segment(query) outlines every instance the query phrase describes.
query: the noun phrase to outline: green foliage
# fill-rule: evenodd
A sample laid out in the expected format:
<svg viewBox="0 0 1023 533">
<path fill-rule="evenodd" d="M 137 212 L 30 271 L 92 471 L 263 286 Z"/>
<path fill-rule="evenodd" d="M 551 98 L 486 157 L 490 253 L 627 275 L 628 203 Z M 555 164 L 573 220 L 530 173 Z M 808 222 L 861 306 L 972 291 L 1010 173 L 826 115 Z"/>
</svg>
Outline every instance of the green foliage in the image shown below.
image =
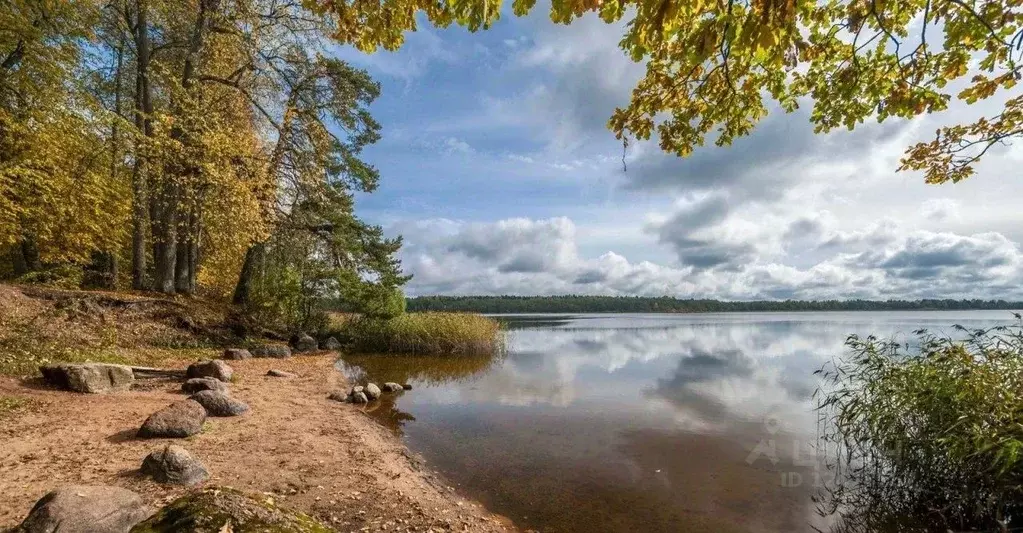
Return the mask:
<svg viewBox="0 0 1023 533">
<path fill-rule="evenodd" d="M 555 312 L 559 313 L 650 312 L 680 313 L 713 312 L 802 311 L 934 310 L 1007 309 L 1023 309 L 1023 302 L 972 300 L 923 300 L 911 301 L 899 300 L 877 301 L 864 300 L 780 301 L 725 301 L 701 299 L 683 299 L 668 297 L 601 296 L 562 295 L 558 296 L 425 296 L 408 299 L 409 311 L 454 311 L 484 313 L 534 313 Z"/>
<path fill-rule="evenodd" d="M 19 283 L 33 284 L 62 289 L 74 289 L 78 288 L 82 285 L 83 275 L 83 271 L 81 267 L 73 264 L 58 264 L 58 265 L 48 269 L 28 273 L 15 280 Z"/>
<path fill-rule="evenodd" d="M 248 316 L 256 322 L 272 330 L 287 331 L 301 330 L 306 321 L 310 319 L 311 307 L 308 301 L 312 295 L 304 291 L 301 275 L 297 268 L 286 265 L 273 265 L 268 268 L 264 268 L 254 286 L 251 300 L 246 305 L 245 310 Z"/>
<path fill-rule="evenodd" d="M 834 529 L 848 532 L 915 531 L 1013 530 L 1023 524 L 1023 393 L 1023 325 L 975 331 L 958 328 L 966 337 L 961 340 L 937 337 L 920 330 L 918 342 L 911 346 L 869 338 L 850 337 L 847 342 L 852 357 L 818 371 L 824 382 L 815 395 L 821 416 L 820 445 L 831 475 L 819 501 L 824 514 L 837 513 L 842 520 Z"/>
<path fill-rule="evenodd" d="M 366 353 L 396 353 L 442 355 L 483 355 L 497 353 L 502 349 L 503 337 L 500 324 L 493 319 L 475 314 L 426 312 L 428 313 L 408 313 L 395 318 L 383 319 L 364 317 L 352 317 L 342 323 L 340 329 L 341 337 L 350 342 L 351 351 Z"/>
<path fill-rule="evenodd" d="M 406 312 L 406 299 L 401 289 L 373 283 L 358 283 L 342 296 L 343 301 L 352 302 L 349 310 L 373 318 L 388 319 L 400 316 Z"/>
</svg>

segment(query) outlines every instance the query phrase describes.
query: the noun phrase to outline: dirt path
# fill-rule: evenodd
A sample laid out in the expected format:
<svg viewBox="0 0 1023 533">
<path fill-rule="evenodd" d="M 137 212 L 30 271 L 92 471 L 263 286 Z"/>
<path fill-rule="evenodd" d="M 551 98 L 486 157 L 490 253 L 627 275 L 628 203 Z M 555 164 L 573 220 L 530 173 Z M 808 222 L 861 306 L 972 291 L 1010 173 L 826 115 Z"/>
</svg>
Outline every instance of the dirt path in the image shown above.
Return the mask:
<svg viewBox="0 0 1023 533">
<path fill-rule="evenodd" d="M 203 433 L 177 442 L 199 456 L 213 476 L 206 484 L 230 486 L 252 493 L 266 493 L 280 504 L 303 510 L 341 531 L 515 531 L 504 519 L 463 498 L 444 485 L 411 456 L 397 438 L 354 407 L 325 399 L 329 392 L 345 387 L 343 377 L 332 368 L 332 355 L 230 361 L 236 372 L 231 394 L 251 405 L 250 413 L 236 418 L 210 418 Z M 135 490 L 156 507 L 188 490 L 163 486 L 138 476 L 137 471 L 145 455 L 172 439 L 136 440 L 133 434 L 150 413 L 184 397 L 175 381 L 153 381 L 124 394 L 86 395 L 51 390 L 37 384 L 0 377 L 0 395 L 29 398 L 32 407 L 0 421 L 0 529 L 18 524 L 37 499 L 53 488 L 65 484 L 114 484 Z M 264 375 L 271 367 L 300 374 L 298 378 L 271 378 Z"/>
</svg>

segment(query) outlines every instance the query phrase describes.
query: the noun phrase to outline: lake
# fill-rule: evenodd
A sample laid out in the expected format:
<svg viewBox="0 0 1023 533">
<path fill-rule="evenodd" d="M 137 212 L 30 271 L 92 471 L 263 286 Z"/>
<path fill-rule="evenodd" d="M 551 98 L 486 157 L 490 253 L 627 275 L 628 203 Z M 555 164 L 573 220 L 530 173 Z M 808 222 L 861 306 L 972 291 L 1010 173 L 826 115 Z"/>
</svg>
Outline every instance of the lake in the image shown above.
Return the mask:
<svg viewBox="0 0 1023 533">
<path fill-rule="evenodd" d="M 506 354 L 494 357 L 345 356 L 338 367 L 352 378 L 412 383 L 414 389 L 399 396 L 388 396 L 367 409 L 372 416 L 395 432 L 451 485 L 522 527 L 553 532 L 799 532 L 827 526 L 810 499 L 822 474 L 814 450 L 817 420 L 810 398 L 817 385 L 813 371 L 844 352 L 843 342 L 850 333 L 911 341 L 919 327 L 955 336 L 954 323 L 973 328 L 1014 323 L 1010 311 L 958 312 L 884 312 L 577 315 L 508 315 L 497 317 L 508 323 Z"/>
</svg>

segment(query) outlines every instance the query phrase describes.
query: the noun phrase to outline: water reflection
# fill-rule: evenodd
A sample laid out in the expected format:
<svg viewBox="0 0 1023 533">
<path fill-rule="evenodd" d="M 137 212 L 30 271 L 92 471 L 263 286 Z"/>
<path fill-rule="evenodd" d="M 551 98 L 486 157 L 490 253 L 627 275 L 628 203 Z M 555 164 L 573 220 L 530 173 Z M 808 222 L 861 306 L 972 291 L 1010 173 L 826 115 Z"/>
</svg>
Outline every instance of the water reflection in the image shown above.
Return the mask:
<svg viewBox="0 0 1023 533">
<path fill-rule="evenodd" d="M 640 315 L 512 318 L 506 354 L 496 358 L 347 356 L 339 367 L 353 377 L 414 383 L 414 391 L 375 404 L 372 415 L 407 439 L 432 465 L 474 497 L 526 527 L 554 531 L 803 531 L 822 525 L 810 500 L 817 466 L 812 453 L 816 419 L 808 400 L 816 384 L 811 372 L 842 351 L 847 334 L 907 335 L 919 326 L 942 330 L 955 322 L 979 326 L 1012 319 L 1007 313 L 851 313 L 714 315 Z"/>
</svg>

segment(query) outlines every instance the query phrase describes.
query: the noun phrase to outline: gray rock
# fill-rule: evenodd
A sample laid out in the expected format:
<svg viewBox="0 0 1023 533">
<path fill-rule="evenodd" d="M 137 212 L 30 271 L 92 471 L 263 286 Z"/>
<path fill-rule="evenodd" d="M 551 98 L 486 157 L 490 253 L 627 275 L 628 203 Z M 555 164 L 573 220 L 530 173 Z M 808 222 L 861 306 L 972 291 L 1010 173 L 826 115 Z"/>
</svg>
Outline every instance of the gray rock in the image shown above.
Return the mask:
<svg viewBox="0 0 1023 533">
<path fill-rule="evenodd" d="M 398 392 L 404 390 L 402 385 L 397 383 L 391 382 L 387 382 L 383 384 L 382 389 L 385 392 Z"/>
<path fill-rule="evenodd" d="M 264 495 L 249 496 L 229 487 L 210 487 L 203 490 L 191 491 L 168 505 L 136 527 L 137 532 L 193 533 L 240 532 L 308 533 L 335 531 L 303 513 L 287 509 L 271 501 Z"/>
<path fill-rule="evenodd" d="M 359 392 L 364 392 L 365 388 L 362 386 L 354 386 L 350 389 L 349 393 L 350 395 Z"/>
<path fill-rule="evenodd" d="M 63 389 L 77 392 L 90 393 L 102 393 L 124 391 L 130 388 L 135 379 L 131 366 L 97 363 L 87 363 L 85 364 L 64 364 L 40 367 L 40 370 L 47 381 Z"/>
<path fill-rule="evenodd" d="M 318 344 L 316 339 L 307 334 L 301 333 L 295 340 L 293 344 L 295 351 L 300 353 L 314 351 L 318 349 Z"/>
<path fill-rule="evenodd" d="M 233 375 L 233 369 L 226 363 L 220 360 L 205 360 L 194 363 L 188 367 L 186 374 L 187 378 L 196 378 L 209 377 L 217 379 L 224 382 L 229 382 Z"/>
<path fill-rule="evenodd" d="M 249 359 L 253 357 L 251 353 L 247 349 L 233 348 L 228 348 L 223 352 L 222 358 L 226 360 L 244 360 Z"/>
<path fill-rule="evenodd" d="M 408 390 L 412 390 L 412 385 L 407 383 L 402 385 L 403 389 L 407 391 Z"/>
<path fill-rule="evenodd" d="M 290 357 L 292 353 L 290 348 L 286 346 L 276 345 L 264 345 L 253 348 L 251 351 L 254 357 L 285 358 Z"/>
<path fill-rule="evenodd" d="M 181 446 L 170 444 L 149 454 L 144 460 L 141 467 L 141 472 L 154 478 L 157 482 L 190 486 L 200 483 L 209 478 L 209 473 L 201 461 Z"/>
<path fill-rule="evenodd" d="M 232 398 L 224 392 L 207 390 L 192 395 L 189 399 L 199 403 L 205 410 L 208 416 L 221 417 L 237 416 L 249 411 L 249 406 L 243 402 Z"/>
<path fill-rule="evenodd" d="M 332 351 L 337 351 L 341 349 L 341 344 L 336 338 L 332 336 L 325 340 L 321 346 L 322 349 Z"/>
<path fill-rule="evenodd" d="M 274 369 L 269 369 L 266 375 L 271 377 L 290 378 L 297 377 L 297 374 L 285 371 Z"/>
<path fill-rule="evenodd" d="M 206 409 L 196 401 L 189 399 L 176 402 L 152 414 L 144 423 L 136 435 L 140 438 L 181 438 L 194 435 L 200 432 L 207 416 Z"/>
<path fill-rule="evenodd" d="M 111 486 L 65 486 L 47 494 L 36 503 L 17 531 L 27 533 L 127 533 L 136 525 L 147 518 L 151 513 L 138 494 L 123 488 Z"/>
<path fill-rule="evenodd" d="M 211 377 L 204 377 L 202 378 L 192 378 L 187 380 L 182 386 L 182 390 L 187 393 L 192 394 L 205 390 L 209 390 L 226 392 L 228 389 L 226 383 Z"/>
<path fill-rule="evenodd" d="M 329 401 L 330 400 L 341 402 L 348 402 L 350 399 L 350 395 L 340 391 L 336 391 L 331 393 L 328 397 Z"/>
<path fill-rule="evenodd" d="M 375 400 L 379 398 L 381 394 L 381 390 L 376 384 L 372 383 L 368 383 L 365 387 L 364 391 L 367 397 L 371 400 Z"/>
<path fill-rule="evenodd" d="M 359 391 L 361 392 L 356 392 L 350 395 L 349 401 L 354 404 L 363 404 L 368 403 L 368 399 L 366 393 Z"/>
</svg>

